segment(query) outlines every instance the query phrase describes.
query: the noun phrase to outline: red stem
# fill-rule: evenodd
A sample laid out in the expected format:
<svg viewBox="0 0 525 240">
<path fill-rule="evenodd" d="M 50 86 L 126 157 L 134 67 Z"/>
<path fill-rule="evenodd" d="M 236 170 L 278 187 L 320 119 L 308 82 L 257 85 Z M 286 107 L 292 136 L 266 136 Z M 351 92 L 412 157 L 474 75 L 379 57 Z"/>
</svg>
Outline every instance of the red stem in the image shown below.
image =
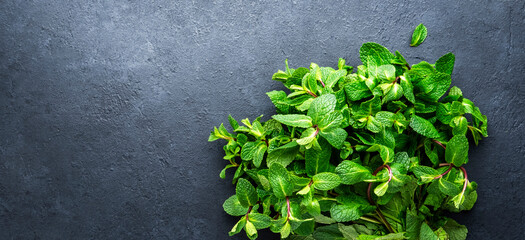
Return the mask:
<svg viewBox="0 0 525 240">
<path fill-rule="evenodd" d="M 466 189 L 468 182 L 468 178 L 466 170 L 464 167 L 460 167 L 460 168 L 464 175 L 464 179 L 465 179 L 463 188 L 462 193 L 464 193 Z"/>
<path fill-rule="evenodd" d="M 374 176 L 381 170 L 386 167 L 388 169 L 389 175 L 389 180 L 386 182 L 390 182 L 393 176 L 392 171 L 389 165 L 382 165 L 376 169 L 373 173 L 372 175 Z M 369 183 L 367 191 L 367 197 L 369 201 L 371 204 L 375 204 L 372 199 L 371 196 L 371 189 L 372 183 L 373 182 Z"/>
<path fill-rule="evenodd" d="M 453 166 L 453 164 L 449 164 L 449 166 L 448 170 L 447 170 L 443 173 L 433 179 L 438 179 L 444 176 L 451 171 L 451 170 Z"/>
<path fill-rule="evenodd" d="M 290 206 L 290 202 L 288 196 L 286 197 L 287 207 L 287 220 L 290 218 L 291 214 Z"/>
<path fill-rule="evenodd" d="M 249 220 L 249 217 L 248 216 L 251 211 L 253 207 L 254 206 L 250 206 L 245 216 L 247 221 Z"/>
<path fill-rule="evenodd" d="M 376 205 L 376 212 L 379 216 L 379 217 L 387 229 L 392 233 L 394 233 L 394 231 L 391 226 L 388 222 L 375 202 L 372 200 L 371 195 L 371 190 L 372 182 L 368 184 L 367 195 L 369 201 L 372 205 Z M 389 178 L 388 182 L 390 182 L 393 176 L 390 166 L 385 164 L 379 167 L 374 171 L 372 175 L 374 176 L 382 169 L 386 167 L 388 170 L 389 174 Z"/>
<path fill-rule="evenodd" d="M 436 143 L 442 147 L 443 149 L 447 149 L 446 148 L 442 143 L 437 140 L 433 139 L 432 141 Z"/>
<path fill-rule="evenodd" d="M 308 95 L 309 94 L 315 98 L 317 97 L 317 95 L 310 91 L 307 91 Z"/>
</svg>

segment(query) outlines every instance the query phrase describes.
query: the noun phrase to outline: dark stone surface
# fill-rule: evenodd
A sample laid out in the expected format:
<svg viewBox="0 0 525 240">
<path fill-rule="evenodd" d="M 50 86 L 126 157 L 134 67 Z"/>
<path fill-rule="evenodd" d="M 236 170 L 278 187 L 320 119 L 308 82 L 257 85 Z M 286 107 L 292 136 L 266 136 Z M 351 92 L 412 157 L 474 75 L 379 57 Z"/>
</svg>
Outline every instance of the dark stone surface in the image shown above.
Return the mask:
<svg viewBox="0 0 525 240">
<path fill-rule="evenodd" d="M 362 43 L 369 41 L 379 42 L 392 50 L 400 50 L 411 63 L 422 60 L 433 61 L 451 50 L 457 55 L 453 81 L 489 117 L 489 137 L 470 153 L 469 177 L 479 183 L 479 201 L 472 211 L 456 218 L 470 229 L 469 239 L 522 239 L 525 225 L 523 161 L 525 156 L 525 34 L 525 11 L 523 1 L 452 1 L 438 2 L 362 1 L 364 3 L 279 1 L 255 4 L 251 1 L 185 2 L 163 1 L 0 1 L 0 239 L 229 239 L 227 232 L 236 221 L 222 212 L 222 202 L 235 191 L 229 180 L 220 180 L 218 175 L 223 166 L 221 142 L 207 143 L 207 137 L 212 127 L 227 121 L 228 112 L 237 118 L 253 118 L 261 114 L 269 116 L 275 112 L 265 92 L 281 88 L 279 83 L 270 81 L 272 73 L 283 68 L 286 57 L 292 67 L 308 66 L 311 61 L 326 66 L 335 66 L 340 56 L 353 65 L 358 65 L 358 50 Z M 421 22 L 429 28 L 429 37 L 420 47 L 408 47 L 412 29 Z M 261 235 L 261 239 L 276 239 L 274 235 Z"/>
</svg>

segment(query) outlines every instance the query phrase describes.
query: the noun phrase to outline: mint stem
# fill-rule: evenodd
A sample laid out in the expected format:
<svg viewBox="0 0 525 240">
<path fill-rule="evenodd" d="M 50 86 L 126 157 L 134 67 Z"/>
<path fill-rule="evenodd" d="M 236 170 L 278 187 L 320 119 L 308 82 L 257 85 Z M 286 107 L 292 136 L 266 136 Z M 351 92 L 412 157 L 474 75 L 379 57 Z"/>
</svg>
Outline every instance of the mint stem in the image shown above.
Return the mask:
<svg viewBox="0 0 525 240">
<path fill-rule="evenodd" d="M 437 179 L 441 178 L 450 172 L 453 166 L 453 164 L 449 164 L 449 168 L 443 173 L 433 179 Z"/>
<path fill-rule="evenodd" d="M 464 176 L 464 184 L 462 192 L 463 195 L 464 193 L 466 190 L 466 189 L 468 182 L 468 178 L 466 170 L 464 167 L 460 167 L 460 170 L 463 172 Z"/>
<path fill-rule="evenodd" d="M 389 178 L 388 182 L 390 182 L 393 176 L 392 171 L 389 165 L 382 165 L 376 169 L 373 173 L 372 175 L 375 176 L 381 170 L 386 167 L 388 170 L 389 174 Z M 375 204 L 371 197 L 371 189 L 372 183 L 373 182 L 369 183 L 367 191 L 367 196 L 370 203 Z"/>
<path fill-rule="evenodd" d="M 436 143 L 442 147 L 443 149 L 447 149 L 446 148 L 440 141 L 433 139 L 432 141 Z"/>
<path fill-rule="evenodd" d="M 287 209 L 287 221 L 288 221 L 291 215 L 290 204 L 290 202 L 288 196 L 286 197 Z"/>
<path fill-rule="evenodd" d="M 312 92 L 311 91 L 307 91 L 307 93 L 315 98 L 319 97 L 318 96 Z"/>
<path fill-rule="evenodd" d="M 247 221 L 249 220 L 249 215 L 248 217 L 249 214 L 252 210 L 253 206 L 250 206 L 245 216 Z"/>
<path fill-rule="evenodd" d="M 369 201 L 372 205 L 376 205 L 376 212 L 387 229 L 392 233 L 396 232 L 392 229 L 392 227 L 391 226 L 386 219 L 377 205 L 372 199 L 371 196 L 371 192 L 372 182 L 368 184 L 367 195 Z M 390 182 L 393 176 L 392 171 L 389 165 L 383 164 L 385 165 L 382 165 L 375 170 L 372 175 L 375 176 L 378 172 L 384 168 L 387 168 L 389 174 L 389 178 L 388 182 Z"/>
</svg>

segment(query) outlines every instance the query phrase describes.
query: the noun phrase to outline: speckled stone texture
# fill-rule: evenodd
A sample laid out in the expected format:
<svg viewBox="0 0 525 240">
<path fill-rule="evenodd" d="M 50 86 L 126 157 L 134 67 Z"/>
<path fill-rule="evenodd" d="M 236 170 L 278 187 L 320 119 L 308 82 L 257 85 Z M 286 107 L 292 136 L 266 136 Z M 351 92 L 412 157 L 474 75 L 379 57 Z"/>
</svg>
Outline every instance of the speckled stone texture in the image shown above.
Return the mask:
<svg viewBox="0 0 525 240">
<path fill-rule="evenodd" d="M 218 175 L 225 163 L 220 142 L 207 143 L 207 138 L 212 127 L 227 121 L 228 114 L 241 118 L 272 115 L 274 110 L 265 92 L 282 88 L 280 83 L 269 80 L 276 69 L 284 69 L 284 59 L 288 58 L 291 67 L 308 66 L 310 62 L 335 67 L 340 56 L 352 65 L 359 65 L 358 51 L 363 42 L 374 41 L 402 52 L 409 62 L 434 61 L 451 50 L 457 57 L 452 81 L 488 116 L 490 136 L 470 151 L 469 178 L 479 183 L 478 202 L 472 211 L 455 218 L 470 229 L 469 239 L 523 239 L 525 222 L 524 181 L 525 135 L 525 3 L 521 1 L 419 1 L 409 2 L 392 0 L 352 2 L 334 1 L 269 1 L 261 4 L 250 1 L 60 1 L 41 0 L 37 1 L 0 1 L 0 239 L 230 239 L 227 234 L 236 220 L 223 212 L 221 203 L 235 192 L 230 180 L 221 180 Z M 409 48 L 410 35 L 420 22 L 429 28 L 428 39 L 418 48 Z M 261 233 L 261 239 L 277 239 L 275 235 Z M 244 233 L 233 239 L 246 239 Z"/>
</svg>

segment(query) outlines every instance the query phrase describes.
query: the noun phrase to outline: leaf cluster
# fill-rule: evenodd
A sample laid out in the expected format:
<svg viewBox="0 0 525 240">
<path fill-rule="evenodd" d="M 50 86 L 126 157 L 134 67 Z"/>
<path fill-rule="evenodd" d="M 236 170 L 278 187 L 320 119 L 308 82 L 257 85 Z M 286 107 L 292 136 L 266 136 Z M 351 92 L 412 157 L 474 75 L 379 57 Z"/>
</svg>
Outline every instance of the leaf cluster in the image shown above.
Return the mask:
<svg viewBox="0 0 525 240">
<path fill-rule="evenodd" d="M 469 140 L 477 145 L 480 139 L 487 136 L 487 117 L 456 87 L 450 87 L 455 58 L 452 53 L 445 54 L 433 64 L 423 61 L 411 66 L 399 52 L 392 53 L 380 44 L 368 42 L 360 48 L 361 65 L 354 68 L 345 64 L 345 59 L 339 59 L 337 69 L 319 66 L 313 63 L 307 68 L 292 69 L 287 66 L 273 75 L 273 80 L 282 82 L 289 91 L 274 91 L 266 93 L 275 106 L 277 114 L 263 122 L 260 117 L 252 121 L 245 119 L 240 124 L 229 115 L 232 134 L 222 124 L 212 132 L 208 140 L 226 139 L 224 159 L 230 163 L 219 174 L 224 179 L 226 169 L 234 169 L 233 182 L 236 186 L 236 194 L 227 199 L 223 205 L 225 212 L 241 218 L 228 234 L 233 235 L 244 230 L 250 239 L 256 239 L 258 230 L 268 228 L 282 238 L 301 239 L 466 239 L 467 230 L 464 226 L 445 216 L 444 212 L 458 212 L 471 209 L 477 198 L 476 183 L 468 180 L 467 173 L 463 165 L 468 162 Z M 426 27 L 423 34 L 417 33 L 416 46 L 426 38 Z"/>
</svg>

